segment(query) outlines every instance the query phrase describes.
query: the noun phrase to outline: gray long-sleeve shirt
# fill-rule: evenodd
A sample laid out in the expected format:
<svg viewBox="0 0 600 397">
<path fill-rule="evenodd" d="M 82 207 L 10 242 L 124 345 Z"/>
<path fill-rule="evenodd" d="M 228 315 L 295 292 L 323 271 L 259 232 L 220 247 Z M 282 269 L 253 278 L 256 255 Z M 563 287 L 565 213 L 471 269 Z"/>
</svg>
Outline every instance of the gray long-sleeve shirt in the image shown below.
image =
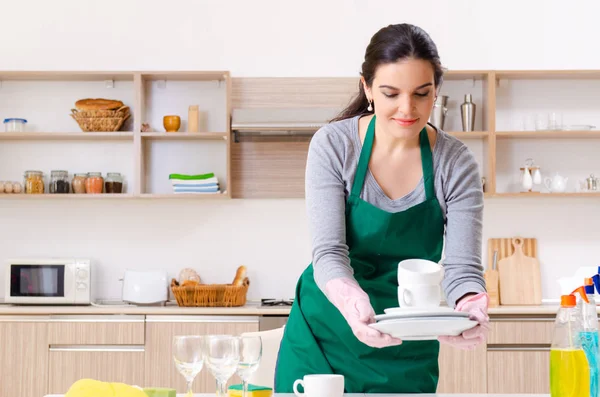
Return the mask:
<svg viewBox="0 0 600 397">
<path fill-rule="evenodd" d="M 330 279 L 354 276 L 345 239 L 345 202 L 350 193 L 362 145 L 358 131 L 358 116 L 352 118 L 327 124 L 317 131 L 311 141 L 308 152 L 306 172 L 306 202 L 312 245 L 312 257 L 315 281 L 322 291 Z M 442 286 L 448 305 L 453 308 L 463 294 L 485 292 L 481 256 L 483 205 L 483 193 L 478 164 L 468 147 L 459 140 L 438 129 L 437 137 L 433 151 L 435 193 L 443 212 L 446 227 L 443 264 L 445 275 Z M 403 211 L 426 200 L 423 177 L 414 191 L 396 200 L 391 200 L 382 190 L 371 173 L 367 173 L 360 198 L 388 212 Z"/>
</svg>

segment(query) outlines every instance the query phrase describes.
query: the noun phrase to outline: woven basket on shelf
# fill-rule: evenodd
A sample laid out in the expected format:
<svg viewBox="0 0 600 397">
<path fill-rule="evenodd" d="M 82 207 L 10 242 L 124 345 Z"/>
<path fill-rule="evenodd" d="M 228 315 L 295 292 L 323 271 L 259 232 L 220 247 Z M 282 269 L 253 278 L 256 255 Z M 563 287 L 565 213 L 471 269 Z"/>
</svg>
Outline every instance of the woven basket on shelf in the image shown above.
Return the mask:
<svg viewBox="0 0 600 397">
<path fill-rule="evenodd" d="M 242 306 L 246 304 L 246 297 L 249 285 L 249 279 L 245 278 L 242 285 L 238 286 L 230 284 L 203 284 L 184 286 L 179 285 L 175 279 L 172 279 L 171 285 L 171 289 L 177 301 L 178 306 L 191 307 L 231 307 Z"/>
<path fill-rule="evenodd" d="M 86 110 L 72 109 L 71 117 L 76 121 L 84 132 L 114 132 L 119 130 L 123 124 L 130 116 L 129 106 L 122 106 L 121 108 L 114 110 Z"/>
</svg>

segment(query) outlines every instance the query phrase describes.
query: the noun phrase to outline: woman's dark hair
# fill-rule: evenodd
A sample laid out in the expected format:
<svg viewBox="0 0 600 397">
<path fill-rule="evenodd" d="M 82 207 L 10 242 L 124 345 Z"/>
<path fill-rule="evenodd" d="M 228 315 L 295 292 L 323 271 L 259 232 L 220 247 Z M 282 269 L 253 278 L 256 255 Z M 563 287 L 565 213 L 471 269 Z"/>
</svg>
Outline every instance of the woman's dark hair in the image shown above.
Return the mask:
<svg viewBox="0 0 600 397">
<path fill-rule="evenodd" d="M 365 80 L 367 86 L 371 86 L 377 69 L 381 64 L 393 63 L 403 59 L 413 58 L 431 62 L 434 70 L 434 81 L 436 89 L 441 85 L 444 71 L 440 61 L 436 45 L 424 30 L 416 26 L 408 24 L 396 24 L 382 28 L 374 35 L 366 49 L 361 75 Z M 359 81 L 359 92 L 344 110 L 331 120 L 332 122 L 351 118 L 368 112 L 369 103 L 366 97 L 362 82 Z"/>
</svg>

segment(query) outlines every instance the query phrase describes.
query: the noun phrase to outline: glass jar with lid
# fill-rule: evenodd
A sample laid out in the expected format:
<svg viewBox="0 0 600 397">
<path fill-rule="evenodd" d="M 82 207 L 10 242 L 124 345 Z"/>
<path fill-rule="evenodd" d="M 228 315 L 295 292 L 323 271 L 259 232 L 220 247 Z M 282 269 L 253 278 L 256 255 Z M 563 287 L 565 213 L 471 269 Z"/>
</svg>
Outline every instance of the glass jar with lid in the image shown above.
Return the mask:
<svg viewBox="0 0 600 397">
<path fill-rule="evenodd" d="M 108 172 L 105 181 L 105 193 L 123 193 L 123 178 L 120 173 L 112 172 Z"/>
<path fill-rule="evenodd" d="M 63 170 L 51 170 L 51 176 L 49 186 L 49 193 L 54 194 L 65 194 L 70 193 L 70 184 L 68 176 L 68 172 Z"/>
<path fill-rule="evenodd" d="M 24 194 L 43 194 L 45 191 L 45 187 L 43 177 L 43 172 L 36 170 L 29 170 L 24 172 Z"/>
<path fill-rule="evenodd" d="M 104 180 L 100 172 L 88 172 L 86 180 L 86 194 L 98 194 L 103 192 Z"/>
<path fill-rule="evenodd" d="M 78 194 L 85 194 L 86 192 L 86 181 L 88 174 L 86 173 L 75 173 L 75 174 L 71 182 L 72 189 L 73 193 Z"/>
</svg>

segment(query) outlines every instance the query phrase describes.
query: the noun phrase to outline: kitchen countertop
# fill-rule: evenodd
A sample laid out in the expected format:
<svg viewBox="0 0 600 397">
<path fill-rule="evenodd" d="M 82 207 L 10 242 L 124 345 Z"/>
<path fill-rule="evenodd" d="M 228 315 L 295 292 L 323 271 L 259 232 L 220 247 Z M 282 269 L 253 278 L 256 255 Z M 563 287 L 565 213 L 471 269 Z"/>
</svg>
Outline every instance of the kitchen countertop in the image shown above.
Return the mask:
<svg viewBox="0 0 600 397">
<path fill-rule="evenodd" d="M 17 315 L 84 314 L 88 315 L 101 314 L 126 314 L 149 315 L 199 315 L 264 316 L 274 315 L 285 316 L 289 314 L 291 306 L 263 306 L 257 301 L 249 301 L 245 306 L 237 307 L 216 307 L 212 308 L 206 307 L 179 307 L 175 302 L 171 302 L 164 306 L 141 306 L 111 303 L 107 304 L 84 306 L 31 306 L 0 304 L 0 315 Z M 555 315 L 560 305 L 553 303 L 545 303 L 538 306 L 504 306 L 489 308 L 490 317 L 519 316 L 543 316 L 547 317 Z"/>
<path fill-rule="evenodd" d="M 418 394 L 419 397 L 462 397 L 466 396 L 471 397 L 549 397 L 551 394 L 470 394 L 458 393 L 456 394 Z M 415 397 L 415 394 L 367 394 L 359 393 L 357 394 L 344 394 L 344 397 L 359 397 L 366 396 L 389 397 Z M 296 395 L 292 393 L 275 393 L 272 397 L 296 397 Z M 215 393 L 199 393 L 201 394 L 194 393 L 192 397 L 214 397 Z M 64 397 L 64 394 L 49 394 L 43 397 Z M 188 394 L 179 394 L 178 392 L 177 397 L 186 397 Z"/>
</svg>

